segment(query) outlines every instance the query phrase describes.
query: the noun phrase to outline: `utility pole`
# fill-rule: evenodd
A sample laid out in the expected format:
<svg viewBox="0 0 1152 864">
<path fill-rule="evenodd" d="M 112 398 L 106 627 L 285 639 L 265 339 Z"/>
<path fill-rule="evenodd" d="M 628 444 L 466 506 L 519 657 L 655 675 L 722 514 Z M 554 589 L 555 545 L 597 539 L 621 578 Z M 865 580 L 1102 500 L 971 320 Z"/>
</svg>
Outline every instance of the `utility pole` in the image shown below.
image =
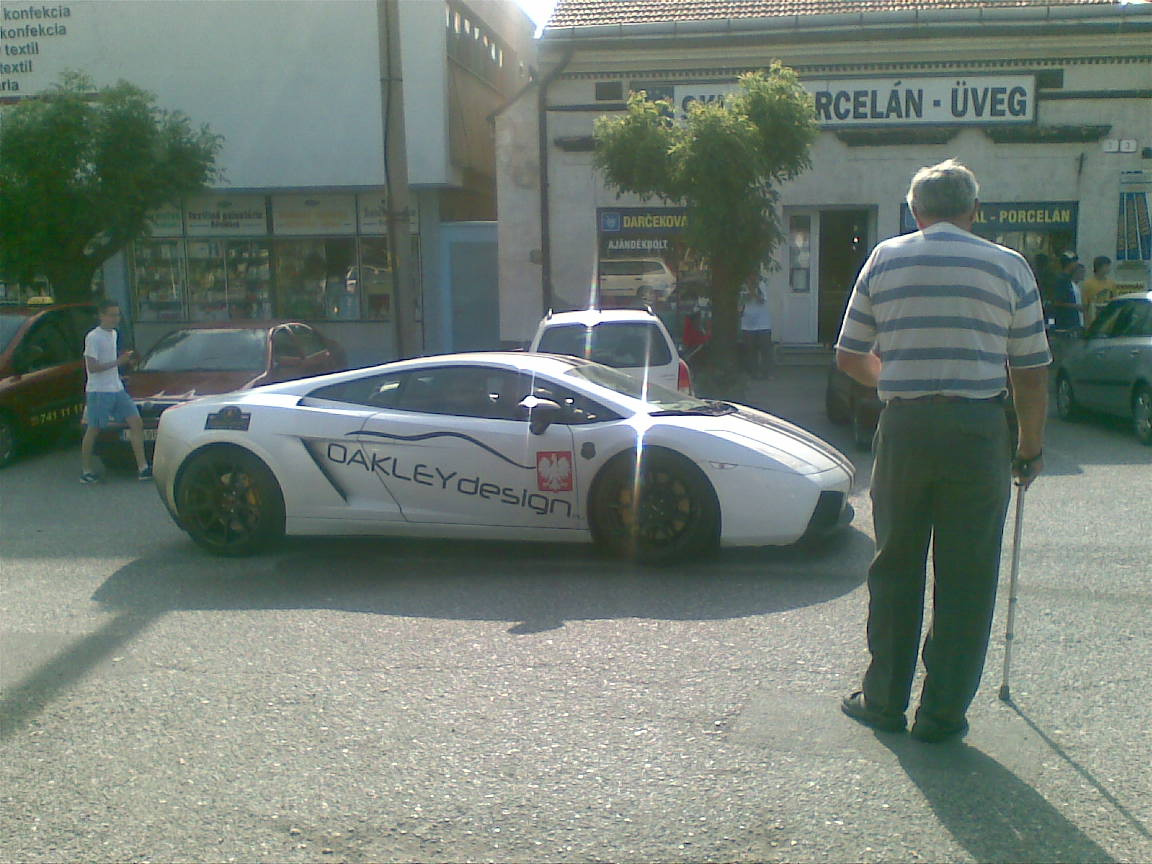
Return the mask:
<svg viewBox="0 0 1152 864">
<path fill-rule="evenodd" d="M 404 106 L 399 0 L 377 0 L 381 80 L 382 112 L 384 127 L 384 161 L 388 217 L 388 231 L 394 289 L 397 354 L 399 358 L 418 356 L 424 352 L 421 299 L 417 284 L 413 278 L 406 140 Z"/>
</svg>

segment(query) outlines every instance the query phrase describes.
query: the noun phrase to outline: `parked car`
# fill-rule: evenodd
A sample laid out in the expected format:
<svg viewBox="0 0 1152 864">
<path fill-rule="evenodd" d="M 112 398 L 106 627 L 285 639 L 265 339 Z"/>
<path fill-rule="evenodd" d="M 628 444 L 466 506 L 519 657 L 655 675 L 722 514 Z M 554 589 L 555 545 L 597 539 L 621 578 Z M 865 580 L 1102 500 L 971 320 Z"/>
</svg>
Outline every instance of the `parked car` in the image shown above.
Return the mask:
<svg viewBox="0 0 1152 864">
<path fill-rule="evenodd" d="M 87 304 L 48 305 L 42 304 L 10 305 L 0 305 L 0 468 L 12 461 L 23 445 L 38 437 L 52 435 L 77 424 L 85 407 L 85 376 L 82 356 L 85 334 L 97 325 L 96 306 Z"/>
<path fill-rule="evenodd" d="M 136 403 L 142 417 L 146 449 L 153 449 L 161 414 L 173 406 L 199 397 L 245 390 L 261 385 L 319 375 L 346 368 L 344 350 L 310 325 L 296 322 L 232 322 L 224 326 L 219 322 L 188 325 L 165 335 L 146 353 L 136 367 L 125 376 L 125 388 Z M 97 440 L 97 451 L 102 459 L 117 467 L 134 465 L 126 427 L 116 425 L 103 431 Z"/>
<path fill-rule="evenodd" d="M 574 356 L 600 363 L 671 389 L 692 394 L 692 380 L 688 365 L 679 355 L 675 343 L 663 322 L 649 310 L 645 309 L 593 309 L 549 314 L 540 323 L 528 350 L 536 352 Z"/>
<path fill-rule="evenodd" d="M 666 301 L 676 288 L 675 277 L 667 264 L 661 258 L 637 258 L 633 259 L 604 259 L 599 262 L 599 298 L 603 301 L 608 301 L 636 299 L 648 303 Z"/>
<path fill-rule="evenodd" d="M 263 549 L 285 535 L 375 535 L 597 542 L 610 552 L 648 562 L 679 561 L 725 546 L 785 545 L 833 529 L 847 521 L 854 468 L 845 456 L 809 432 L 763 412 L 731 403 L 699 400 L 579 358 L 519 352 L 492 352 L 426 357 L 197 400 L 168 409 L 161 417 L 153 467 L 160 494 L 174 519 L 200 545 L 217 554 L 242 555 Z"/>
<path fill-rule="evenodd" d="M 1111 301 L 1099 314 L 1083 335 L 1067 343 L 1056 372 L 1056 402 L 1059 418 L 1068 421 L 1077 419 L 1087 410 L 1098 411 L 1130 420 L 1137 439 L 1145 445 L 1152 445 L 1152 292 L 1126 294 Z"/>
<path fill-rule="evenodd" d="M 826 413 L 830 421 L 837 424 L 849 424 L 855 446 L 864 451 L 871 450 L 875 433 L 884 404 L 879 398 L 876 388 L 861 384 L 839 369 L 833 361 L 830 367 L 826 386 L 825 401 Z M 1011 382 L 1008 378 L 1008 396 L 1005 400 L 1006 419 L 1008 423 L 1011 449 L 1015 451 L 1018 429 L 1014 405 L 1011 395 Z"/>
</svg>

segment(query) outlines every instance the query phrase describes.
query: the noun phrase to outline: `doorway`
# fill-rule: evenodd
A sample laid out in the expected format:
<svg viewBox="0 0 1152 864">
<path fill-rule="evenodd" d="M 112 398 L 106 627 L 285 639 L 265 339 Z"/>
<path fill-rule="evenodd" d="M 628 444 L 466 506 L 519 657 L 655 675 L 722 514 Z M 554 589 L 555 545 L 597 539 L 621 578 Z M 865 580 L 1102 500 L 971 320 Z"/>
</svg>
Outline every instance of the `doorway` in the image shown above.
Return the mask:
<svg viewBox="0 0 1152 864">
<path fill-rule="evenodd" d="M 870 211 L 865 209 L 846 210 L 820 210 L 819 215 L 820 222 L 817 341 L 821 344 L 831 346 L 837 339 L 846 306 L 857 275 L 866 260 L 871 248 L 869 241 Z"/>
</svg>

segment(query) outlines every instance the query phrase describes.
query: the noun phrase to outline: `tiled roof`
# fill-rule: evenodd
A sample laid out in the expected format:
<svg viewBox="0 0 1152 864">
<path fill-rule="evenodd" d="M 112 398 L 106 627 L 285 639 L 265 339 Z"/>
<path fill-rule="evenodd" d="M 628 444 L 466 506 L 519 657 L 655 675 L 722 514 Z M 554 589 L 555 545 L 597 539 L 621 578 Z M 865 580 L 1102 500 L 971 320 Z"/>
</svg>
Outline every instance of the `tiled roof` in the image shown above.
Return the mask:
<svg viewBox="0 0 1152 864">
<path fill-rule="evenodd" d="M 1117 5 L 1117 0 L 559 0 L 546 27 L 555 28 L 681 21 L 779 17 L 845 13 L 953 9 L 968 9 L 991 7 Z"/>
</svg>

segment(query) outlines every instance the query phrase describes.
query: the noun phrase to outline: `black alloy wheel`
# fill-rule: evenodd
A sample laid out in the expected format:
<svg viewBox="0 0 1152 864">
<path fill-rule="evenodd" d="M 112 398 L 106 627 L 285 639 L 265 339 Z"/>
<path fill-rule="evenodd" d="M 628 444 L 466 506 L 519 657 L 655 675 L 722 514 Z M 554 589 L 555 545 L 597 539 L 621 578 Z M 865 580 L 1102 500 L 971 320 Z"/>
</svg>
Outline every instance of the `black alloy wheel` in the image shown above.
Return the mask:
<svg viewBox="0 0 1152 864">
<path fill-rule="evenodd" d="M 1070 421 L 1077 419 L 1081 412 L 1076 401 L 1070 378 L 1062 372 L 1057 379 L 1056 390 L 1056 400 L 1057 414 L 1061 420 Z"/>
<path fill-rule="evenodd" d="M 589 509 L 592 531 L 596 542 L 611 553 L 643 563 L 652 564 L 697 557 L 715 548 L 719 541 L 720 519 L 719 505 L 711 485 L 700 469 L 684 457 L 667 450 L 650 448 L 643 451 L 638 472 L 635 453 L 623 454 L 610 461 L 594 484 Z"/>
<path fill-rule="evenodd" d="M 244 556 L 260 551 L 283 536 L 285 525 L 284 503 L 280 488 L 270 469 L 256 456 L 238 447 L 209 447 L 192 455 L 181 472 L 176 485 L 176 505 L 182 525 L 197 544 L 216 554 L 226 556 Z"/>
<path fill-rule="evenodd" d="M 854 444 L 860 451 L 867 452 L 872 451 L 875 428 L 866 422 L 862 408 L 858 405 L 853 407 L 851 426 Z"/>
</svg>

